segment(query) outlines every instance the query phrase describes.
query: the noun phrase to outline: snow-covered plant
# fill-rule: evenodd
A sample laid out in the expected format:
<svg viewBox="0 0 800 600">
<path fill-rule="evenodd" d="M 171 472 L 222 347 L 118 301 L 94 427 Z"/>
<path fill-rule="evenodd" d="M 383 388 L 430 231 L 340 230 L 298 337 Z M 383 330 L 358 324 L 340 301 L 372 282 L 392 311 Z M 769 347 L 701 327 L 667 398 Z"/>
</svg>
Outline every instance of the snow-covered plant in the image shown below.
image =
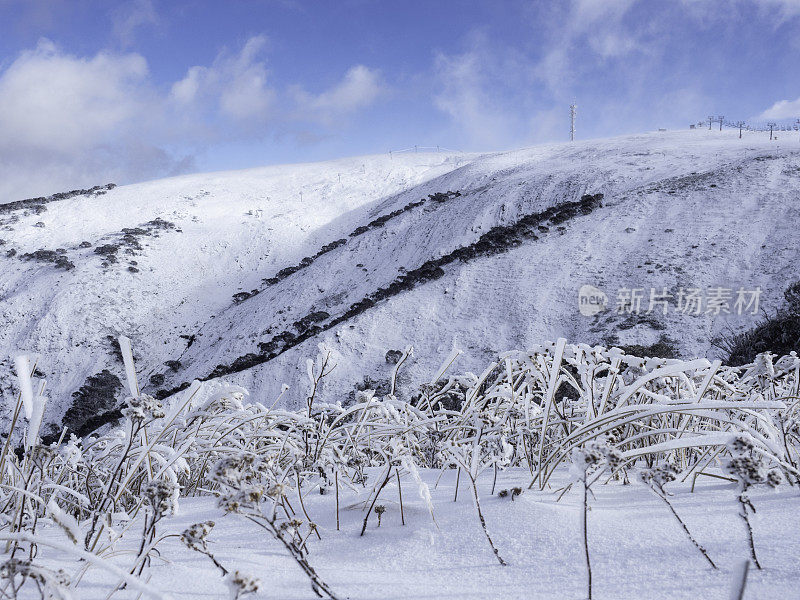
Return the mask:
<svg viewBox="0 0 800 600">
<path fill-rule="evenodd" d="M 509 497 L 513 501 L 517 497 L 523 493 L 523 489 L 520 487 L 514 487 L 510 489 L 503 489 L 498 492 L 498 497 L 503 498 Z"/>
<path fill-rule="evenodd" d="M 53 523 L 61 529 L 70 542 L 74 544 L 78 544 L 80 540 L 80 526 L 77 520 L 71 515 L 60 508 L 55 498 L 51 498 L 47 506 L 47 512 Z"/>
<path fill-rule="evenodd" d="M 718 568 L 708 554 L 706 550 L 695 538 L 689 530 L 687 525 L 680 517 L 670 501 L 668 492 L 664 489 L 664 485 L 675 480 L 678 474 L 677 468 L 670 463 L 664 463 L 649 469 L 642 469 L 639 474 L 640 480 L 650 488 L 656 496 L 660 498 L 668 507 L 671 513 L 678 522 L 685 533 L 691 542 L 714 569 Z"/>
<path fill-rule="evenodd" d="M 229 587 L 231 600 L 237 600 L 240 596 L 257 592 L 261 586 L 261 582 L 259 579 L 243 573 L 238 570 L 226 576 L 226 583 Z"/>
<path fill-rule="evenodd" d="M 574 448 L 572 452 L 570 474 L 575 482 L 577 482 L 582 493 L 581 506 L 581 529 L 587 575 L 587 583 L 588 599 L 592 599 L 592 573 L 589 546 L 588 527 L 588 514 L 589 508 L 588 495 L 592 485 L 607 468 L 613 469 L 619 466 L 622 460 L 621 453 L 604 441 L 594 439 L 588 442 L 582 448 Z"/>
<path fill-rule="evenodd" d="M 442 449 L 443 463 L 455 466 L 468 477 L 479 522 L 486 538 L 496 558 L 501 565 L 506 566 L 507 562 L 502 557 L 490 534 L 481 506 L 477 485 L 478 475 L 496 461 L 496 456 L 493 451 L 497 446 L 496 434 L 484 434 L 482 424 L 477 424 L 477 417 L 474 417 L 472 428 L 465 428 L 464 433 L 468 433 L 470 437 L 451 439 L 444 443 Z"/>
<path fill-rule="evenodd" d="M 222 576 L 227 576 L 229 572 L 218 560 L 211 552 L 208 546 L 208 537 L 215 525 L 214 521 L 206 521 L 199 523 L 195 523 L 181 533 L 180 540 L 186 547 L 208 557 L 212 562 L 221 572 Z"/>
<path fill-rule="evenodd" d="M 381 523 L 382 515 L 385 513 L 386 509 L 385 505 L 376 505 L 374 511 L 375 512 L 377 519 L 377 526 L 380 527 Z"/>
<path fill-rule="evenodd" d="M 69 600 L 73 597 L 69 589 L 71 580 L 67 573 L 62 569 L 54 570 L 43 566 L 30 559 L 11 558 L 0 564 L 0 597 L 17 599 L 26 583 L 31 582 L 37 587 L 42 599 Z"/>
<path fill-rule="evenodd" d="M 750 514 L 755 514 L 756 510 L 749 496 L 748 491 L 752 486 L 764 484 L 774 488 L 779 486 L 783 481 L 783 475 L 780 469 L 776 467 L 770 468 L 763 456 L 756 452 L 756 445 L 750 436 L 743 434 L 731 436 L 727 446 L 732 456 L 724 461 L 724 470 L 738 481 L 738 493 L 737 497 L 740 507 L 739 515 L 743 519 L 748 537 L 748 542 L 751 558 L 757 568 L 762 569 L 757 557 L 752 524 Z"/>
<path fill-rule="evenodd" d="M 150 508 L 144 512 L 143 520 L 144 525 L 136 560 L 138 567 L 134 569 L 137 574 L 141 575 L 146 565 L 150 564 L 150 553 L 156 546 L 156 526 L 162 518 L 175 513 L 180 490 L 176 483 L 168 480 L 157 480 L 150 482 L 144 486 L 143 491 L 145 499 Z"/>
<path fill-rule="evenodd" d="M 336 596 L 329 587 L 320 577 L 308 561 L 305 541 L 300 534 L 302 522 L 295 518 L 291 518 L 284 503 L 287 487 L 279 480 L 262 480 L 263 475 L 273 473 L 269 467 L 251 455 L 245 455 L 221 460 L 215 467 L 213 478 L 220 486 L 219 506 L 227 514 L 231 513 L 239 515 L 266 531 L 279 542 L 308 577 L 313 591 L 318 595 L 336 600 Z M 250 586 L 243 586 L 236 596 L 257 589 L 257 585 L 252 590 Z M 237 572 L 228 575 L 228 583 L 237 577 Z M 284 512 L 285 518 L 278 517 L 279 508 Z"/>
<path fill-rule="evenodd" d="M 54 445 L 42 445 L 34 416 L 43 385 L 33 382 L 31 361 L 20 361 L 17 396 L 11 426 L 0 453 L 0 558 L 15 586 L 45 584 L 56 590 L 59 576 L 38 562 L 33 549 L 48 545 L 37 532 L 42 522 L 57 526 L 58 550 L 76 569 L 65 569 L 71 590 L 77 590 L 87 568 L 104 568 L 122 585 L 158 597 L 141 577 L 160 538 L 156 526 L 174 511 L 179 496 L 215 495 L 223 511 L 251 521 L 277 541 L 307 575 L 315 592 L 332 598 L 332 593 L 308 562 L 314 539 L 321 536 L 303 497 L 317 491 L 335 501 L 338 527 L 340 487 L 360 494 L 364 515 L 362 534 L 388 485 L 406 478 L 415 484 L 433 519 L 435 504 L 420 471 L 425 468 L 452 469 L 469 482 L 479 523 L 499 563 L 504 563 L 483 513 L 477 481 L 491 477 L 493 495 L 498 472 L 515 467 L 531 474 L 529 488 L 547 486 L 553 474 L 571 462 L 574 482 L 582 494 L 584 547 L 589 570 L 588 504 L 593 485 L 616 485 L 618 473 L 641 472 L 643 481 L 674 511 L 665 484 L 691 477 L 728 475 L 739 483 L 739 499 L 754 561 L 755 550 L 749 516 L 755 510 L 746 492 L 754 486 L 800 481 L 797 467 L 800 448 L 800 361 L 795 354 L 778 359 L 764 354 L 752 365 L 735 368 L 704 360 L 684 361 L 628 356 L 618 349 L 556 342 L 502 355 L 478 374 L 447 374 L 458 352 L 451 353 L 433 379 L 406 400 L 365 390 L 351 403 L 330 393 L 322 383 L 334 366 L 327 350 L 309 364 L 309 395 L 303 410 L 286 410 L 275 398 L 261 404 L 240 388 L 217 381 L 198 383 L 162 402 L 140 392 L 129 342 L 121 341 L 129 396 L 122 406 L 119 425 L 80 441 L 66 431 Z M 201 522 L 182 532 L 182 543 L 212 560 L 230 582 L 237 578 L 210 553 L 208 539 L 212 525 Z M 120 541 L 132 531 L 141 536 L 136 553 L 122 573 L 106 559 L 121 556 Z M 234 593 L 250 593 L 253 582 L 241 573 Z M 524 490 L 522 486 L 500 490 L 499 496 L 514 500 Z M 396 382 L 401 360 L 390 376 Z"/>
</svg>

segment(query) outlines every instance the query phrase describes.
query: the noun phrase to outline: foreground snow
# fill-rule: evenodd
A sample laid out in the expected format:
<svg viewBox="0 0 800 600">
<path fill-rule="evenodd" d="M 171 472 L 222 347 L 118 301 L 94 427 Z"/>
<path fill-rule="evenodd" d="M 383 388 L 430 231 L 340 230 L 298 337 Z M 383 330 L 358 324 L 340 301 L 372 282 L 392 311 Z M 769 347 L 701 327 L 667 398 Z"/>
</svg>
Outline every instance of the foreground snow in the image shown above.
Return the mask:
<svg viewBox="0 0 800 600">
<path fill-rule="evenodd" d="M 405 527 L 401 521 L 396 481 L 385 489 L 381 502 L 387 507 L 379 529 L 373 514 L 364 537 L 360 537 L 366 493 L 341 492 L 340 529 L 337 533 L 334 494 L 321 495 L 314 488 L 305 492 L 304 505 L 320 529 L 322 540 L 310 539 L 310 561 L 339 597 L 362 600 L 419 599 L 469 599 L 584 598 L 586 594 L 582 543 L 579 533 L 580 495 L 576 488 L 557 500 L 568 474 L 560 470 L 547 491 L 527 490 L 514 501 L 491 495 L 492 472 L 480 476 L 481 505 L 494 540 L 510 565 L 504 568 L 497 563 L 479 525 L 468 486 L 461 477 L 458 500 L 454 503 L 456 472 L 423 470 L 420 474 L 431 490 L 435 508 L 435 525 L 413 482 L 404 476 L 402 484 Z M 748 557 L 746 534 L 737 512 L 736 486 L 710 477 L 699 477 L 693 494 L 690 482 L 668 486 L 676 509 L 721 569 L 713 571 L 692 546 L 663 503 L 640 483 L 596 485 L 589 515 L 589 542 L 592 555 L 595 599 L 728 599 L 741 561 Z M 210 549 L 224 566 L 261 578 L 263 586 L 254 599 L 316 599 L 303 573 L 272 538 L 237 515 L 224 516 L 212 498 L 182 498 L 179 515 L 163 521 L 159 534 L 178 534 L 195 522 L 214 520 Z M 794 598 L 800 581 L 800 493 L 787 486 L 778 491 L 760 491 L 750 494 L 756 508 L 755 539 L 763 570 L 750 569 L 745 598 Z M 176 538 L 168 538 L 159 546 L 163 560 L 153 560 L 150 584 L 174 598 L 223 598 L 228 590 L 219 573 L 206 558 L 185 548 Z M 81 585 L 81 598 L 102 599 L 113 589 L 113 582 L 103 572 L 91 570 Z M 528 486 L 532 478 L 527 470 L 515 468 L 498 474 L 496 490 Z M 131 558 L 120 552 L 115 562 L 123 568 Z M 121 591 L 117 598 L 135 598 L 137 593 Z M 296 496 L 289 496 L 290 504 L 300 513 Z M 62 540 L 59 531 L 47 533 Z M 370 480 L 381 476 L 373 469 Z"/>
</svg>

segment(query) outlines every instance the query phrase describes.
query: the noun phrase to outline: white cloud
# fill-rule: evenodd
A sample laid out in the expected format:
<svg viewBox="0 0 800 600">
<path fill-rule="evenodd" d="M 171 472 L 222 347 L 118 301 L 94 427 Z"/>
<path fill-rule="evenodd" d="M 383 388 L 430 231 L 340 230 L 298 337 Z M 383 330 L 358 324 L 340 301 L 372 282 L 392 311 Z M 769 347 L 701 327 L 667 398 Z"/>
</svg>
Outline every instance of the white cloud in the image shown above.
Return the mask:
<svg viewBox="0 0 800 600">
<path fill-rule="evenodd" d="M 183 106 L 191 104 L 196 101 L 206 78 L 207 68 L 200 66 L 194 66 L 187 70 L 186 76 L 181 80 L 173 84 L 170 94 L 172 100 Z"/>
<path fill-rule="evenodd" d="M 435 56 L 434 71 L 437 86 L 432 98 L 433 104 L 450 118 L 450 136 L 463 135 L 466 139 L 460 142 L 471 149 L 509 148 L 536 142 L 568 139 L 569 105 L 574 100 L 578 105 L 578 137 L 584 138 L 606 132 L 643 130 L 691 120 L 711 102 L 684 72 L 674 78 L 664 66 L 667 35 L 660 21 L 640 0 L 573 0 L 561 5 L 530 13 L 531 37 L 537 41 L 529 47 L 505 45 L 494 37 L 472 35 L 466 53 Z"/>
<path fill-rule="evenodd" d="M 120 183 L 168 175 L 192 167 L 192 157 L 174 157 L 165 148 L 190 148 L 193 153 L 214 143 L 250 141 L 270 135 L 291 133 L 298 121 L 316 123 L 314 130 L 302 130 L 304 140 L 323 139 L 328 129 L 342 117 L 370 105 L 386 90 L 379 72 L 358 64 L 348 70 L 337 84 L 315 96 L 295 86 L 281 93 L 273 86 L 265 57 L 268 43 L 266 36 L 253 36 L 238 51 L 222 50 L 211 64 L 188 67 L 184 77 L 165 87 L 154 83 L 145 58 L 139 54 L 102 51 L 86 58 L 65 53 L 49 40 L 42 40 L 34 49 L 23 52 L 0 69 L 0 202 L 110 181 Z M 126 25 L 119 32 L 131 31 L 146 21 L 130 15 Z M 147 14 L 148 2 L 135 4 Z"/>
<path fill-rule="evenodd" d="M 633 34 L 622 26 L 622 21 L 637 0 L 574 0 L 566 29 L 566 41 L 571 42 L 578 36 L 587 34 L 589 45 L 600 57 L 605 58 L 621 56 L 637 49 L 639 45 Z"/>
<path fill-rule="evenodd" d="M 536 65 L 535 72 L 539 79 L 544 82 L 553 93 L 560 96 L 567 94 L 578 71 L 588 63 L 597 60 L 616 59 L 642 49 L 637 32 L 626 26 L 623 21 L 638 0 L 572 0 L 568 8 L 559 18 L 563 26 L 552 28 L 551 37 L 546 41 L 547 52 Z M 584 43 L 591 52 L 578 52 L 580 43 Z"/>
<path fill-rule="evenodd" d="M 433 98 L 435 107 L 449 115 L 460 132 L 462 138 L 470 144 L 487 149 L 499 147 L 515 137 L 512 113 L 502 110 L 491 90 L 498 90 L 496 78 L 498 74 L 497 69 L 490 65 L 488 54 L 479 40 L 478 47 L 463 54 L 451 56 L 438 54 L 435 61 L 435 74 L 441 90 Z M 501 74 L 500 79 L 506 79 Z"/>
<path fill-rule="evenodd" d="M 439 87 L 433 98 L 434 105 L 449 116 L 454 126 L 472 148 L 489 149 L 522 145 L 536 141 L 557 139 L 565 129 L 567 104 L 574 99 L 575 84 L 586 71 L 604 66 L 606 62 L 627 58 L 630 54 L 643 51 L 642 32 L 630 26 L 624 21 L 638 0 L 572 0 L 564 6 L 554 5 L 535 14 L 536 26 L 543 21 L 557 25 L 536 27 L 537 45 L 544 53 L 525 53 L 518 48 L 507 47 L 480 34 L 471 35 L 467 52 L 451 55 L 437 54 L 433 71 Z"/>
<path fill-rule="evenodd" d="M 136 53 L 120 54 L 101 52 L 92 57 L 82 58 L 63 53 L 49 40 L 41 40 L 35 49 L 23 52 L 0 73 L 0 202 L 59 191 L 63 188 L 85 187 L 103 181 L 151 177 L 173 172 L 178 163 L 159 147 L 164 140 L 153 135 L 164 116 L 161 101 L 151 85 L 146 60 Z"/>
<path fill-rule="evenodd" d="M 380 72 L 369 68 L 363 65 L 356 65 L 348 69 L 341 81 L 329 89 L 317 95 L 311 94 L 301 88 L 296 87 L 292 90 L 297 106 L 300 118 L 313 119 L 328 123 L 336 119 L 371 105 L 387 90 L 382 81 Z"/>
<path fill-rule="evenodd" d="M 800 16 L 800 0 L 761 0 L 761 6 L 765 9 L 771 9 L 777 12 L 781 20 L 784 21 Z"/>
<path fill-rule="evenodd" d="M 769 108 L 760 114 L 757 118 L 760 119 L 795 119 L 800 117 L 800 98 L 793 101 L 785 100 L 777 101 Z"/>
<path fill-rule="evenodd" d="M 191 108 L 197 110 L 208 110 L 210 104 L 215 106 L 222 116 L 243 122 L 266 122 L 270 116 L 270 110 L 275 100 L 276 92 L 268 85 L 268 70 L 262 56 L 267 45 L 267 38 L 263 36 L 256 36 L 249 39 L 238 54 L 232 54 L 226 50 L 221 52 L 210 67 L 198 66 L 191 67 L 183 79 L 173 84 L 170 94 L 171 100 L 184 108 Z"/>
<path fill-rule="evenodd" d="M 771 24 L 775 28 L 794 18 L 800 17 L 800 0 L 681 0 L 681 5 L 687 10 L 690 15 L 700 22 L 713 23 L 740 18 L 740 7 L 754 6 L 761 16 L 771 20 Z"/>
<path fill-rule="evenodd" d="M 152 0 L 133 0 L 121 4 L 113 10 L 111 16 L 113 32 L 123 46 L 128 47 L 133 41 L 135 36 L 136 30 L 142 27 L 150 25 L 157 25 L 159 22 L 158 16 L 154 7 Z"/>
<path fill-rule="evenodd" d="M 263 54 L 267 39 L 258 35 L 248 40 L 239 52 L 222 51 L 211 66 L 195 66 L 166 93 L 160 91 L 151 78 L 146 59 L 139 54 L 102 51 L 93 56 L 79 57 L 64 52 L 45 38 L 33 49 L 22 52 L 0 73 L 0 202 L 113 180 L 123 182 L 167 175 L 190 168 L 192 157 L 173 158 L 165 147 L 196 147 L 224 138 L 250 138 L 266 132 L 275 93 L 269 86 Z"/>
<path fill-rule="evenodd" d="M 115 55 L 102 52 L 87 60 L 60 53 L 53 43 L 43 39 L 34 50 L 24 52 L 0 75 L 0 128 L 3 132 L 0 142 L 0 148 L 10 151 L 13 147 L 23 147 L 61 153 L 69 153 L 85 149 L 99 143 L 108 143 L 119 133 L 119 129 L 146 114 L 151 99 L 147 85 L 148 70 L 145 59 L 137 54 Z"/>
</svg>

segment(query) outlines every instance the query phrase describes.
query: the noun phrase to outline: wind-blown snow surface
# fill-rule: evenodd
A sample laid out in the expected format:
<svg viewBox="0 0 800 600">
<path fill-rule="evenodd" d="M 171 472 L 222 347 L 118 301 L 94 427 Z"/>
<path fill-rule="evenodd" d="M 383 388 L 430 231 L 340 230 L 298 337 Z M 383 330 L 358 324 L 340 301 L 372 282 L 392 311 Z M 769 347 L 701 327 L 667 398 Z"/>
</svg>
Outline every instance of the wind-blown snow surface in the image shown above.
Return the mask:
<svg viewBox="0 0 800 600">
<path fill-rule="evenodd" d="M 562 337 L 583 342 L 652 344 L 662 336 L 670 337 L 684 356 L 709 355 L 711 338 L 723 331 L 753 325 L 756 316 L 654 314 L 636 320 L 613 313 L 617 288 L 727 287 L 762 288 L 761 306 L 777 309 L 785 286 L 800 278 L 796 203 L 800 189 L 800 144 L 795 140 L 770 141 L 765 134 L 689 131 L 545 146 L 489 155 L 412 154 L 355 158 L 323 163 L 181 177 L 113 189 L 104 195 L 50 202 L 43 213 L 16 211 L 0 216 L 0 317 L 0 351 L 6 358 L 21 350 L 38 355 L 38 368 L 48 379 L 50 422 L 57 422 L 87 378 L 106 369 L 123 379 L 121 363 L 113 356 L 111 338 L 123 333 L 132 339 L 144 390 L 170 389 L 221 370 L 262 398 L 277 397 L 284 382 L 293 387 L 283 398 L 291 405 L 303 400 L 305 359 L 317 353 L 320 342 L 332 351 L 337 367 L 324 392 L 343 400 L 351 390 L 388 378 L 387 351 L 414 346 L 414 356 L 404 368 L 404 386 L 428 380 L 453 346 L 463 350 L 458 369 L 477 369 L 498 351 Z M 603 206 L 542 227 L 536 239 L 442 267 L 442 273 L 342 320 L 351 307 L 408 272 L 461 247 L 470 246 L 493 227 L 514 224 L 520 217 L 602 192 Z M 578 313 L 577 290 L 584 284 L 593 284 L 609 294 L 613 309 L 590 319 Z M 53 263 L 19 258 L 38 249 L 59 250 L 76 267 L 64 271 Z M 315 257 L 306 268 L 264 284 L 305 257 Z M 0 392 L 10 393 L 9 360 L 0 365 Z M 116 263 L 109 263 L 95 248 L 117 244 Z M 363 226 L 395 211 L 395 215 L 352 237 Z M 428 195 L 449 191 L 461 193 L 421 203 Z M 295 346 L 290 337 L 310 330 L 314 334 Z M 235 303 L 233 294 L 255 290 L 258 294 Z"/>
<path fill-rule="evenodd" d="M 493 474 L 487 470 L 478 480 L 482 511 L 493 540 L 509 566 L 499 566 L 481 529 L 466 478 L 462 477 L 455 503 L 456 472 L 421 471 L 432 492 L 435 524 L 411 480 L 402 481 L 404 527 L 401 523 L 398 489 L 394 481 L 382 492 L 380 501 L 386 508 L 379 529 L 374 513 L 364 536 L 359 538 L 369 486 L 358 495 L 343 487 L 340 501 L 340 529 L 337 533 L 333 493 L 323 496 L 312 490 L 303 499 L 310 516 L 320 528 L 321 542 L 311 535 L 308 560 L 339 597 L 354 600 L 462 600 L 580 599 L 586 597 L 586 576 L 580 525 L 581 492 L 575 487 L 557 501 L 567 480 L 565 469 L 557 473 L 550 490 L 527 490 L 513 501 L 490 495 Z M 737 568 L 748 556 L 747 533 L 738 512 L 737 485 L 702 476 L 691 494 L 691 481 L 667 485 L 677 512 L 720 569 L 714 571 L 688 539 L 666 505 L 642 484 L 595 484 L 589 517 L 589 541 L 593 573 L 593 598 L 604 599 L 728 600 L 737 578 Z M 222 516 L 213 498 L 182 498 L 179 515 L 159 522 L 158 535 L 179 534 L 193 523 L 211 520 L 217 523 L 209 537 L 209 550 L 230 570 L 237 569 L 262 581 L 262 588 L 253 599 L 308 600 L 316 598 L 304 574 L 277 542 L 239 515 Z M 744 598 L 796 598 L 800 552 L 800 498 L 791 487 L 782 491 L 753 491 L 750 496 L 756 508 L 754 536 L 762 571 L 751 568 Z M 159 543 L 160 558 L 154 558 L 148 573 L 152 586 L 174 598 L 224 598 L 227 590 L 218 570 L 203 556 L 184 548 L 175 536 Z M 90 570 L 81 586 L 86 598 L 105 598 L 116 581 L 100 570 Z M 522 468 L 499 473 L 497 490 L 530 484 L 530 474 Z M 114 559 L 121 568 L 129 567 L 136 539 L 132 535 Z M 65 537 L 54 528 L 47 536 L 62 543 Z M 119 598 L 135 598 L 138 592 L 119 592 Z M 372 480 L 381 476 L 376 470 L 370 473 Z M 296 497 L 288 499 L 300 511 Z M 41 557 L 53 556 L 43 547 Z"/>
</svg>

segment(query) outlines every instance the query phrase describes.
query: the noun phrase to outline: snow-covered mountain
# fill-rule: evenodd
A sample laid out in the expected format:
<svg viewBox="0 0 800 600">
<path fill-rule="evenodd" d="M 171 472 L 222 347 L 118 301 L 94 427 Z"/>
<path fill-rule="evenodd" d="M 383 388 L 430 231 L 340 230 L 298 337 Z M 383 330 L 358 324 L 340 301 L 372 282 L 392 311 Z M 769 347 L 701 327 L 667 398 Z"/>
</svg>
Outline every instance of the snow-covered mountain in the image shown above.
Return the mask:
<svg viewBox="0 0 800 600">
<path fill-rule="evenodd" d="M 35 355 L 50 398 L 48 422 L 80 428 L 114 406 L 124 375 L 113 341 L 121 333 L 132 338 L 143 390 L 163 395 L 195 379 L 223 375 L 270 403 L 289 384 L 282 401 L 295 405 L 304 398 L 306 362 L 323 343 L 338 364 L 324 387 L 331 400 L 345 400 L 355 388 L 373 387 L 387 379 L 399 352 L 412 345 L 415 352 L 404 366 L 400 392 L 429 379 L 454 347 L 463 351 L 458 370 L 479 369 L 499 351 L 561 337 L 592 343 L 652 345 L 661 339 L 683 356 L 715 354 L 710 341 L 722 332 L 753 326 L 756 314 L 684 314 L 676 304 L 680 289 L 730 289 L 732 313 L 737 290 L 761 288 L 760 306 L 770 311 L 780 306 L 783 290 L 800 276 L 797 205 L 800 198 L 800 143 L 796 140 L 770 141 L 765 134 L 697 130 L 542 146 L 497 154 L 397 154 L 191 176 L 0 205 L 0 394 L 12 395 L 11 358 L 21 351 Z M 578 309 L 578 289 L 589 284 L 608 294 L 608 310 L 587 318 Z M 640 314 L 615 311 L 619 289 L 644 290 Z M 674 298 L 648 314 L 650 288 Z"/>
</svg>

